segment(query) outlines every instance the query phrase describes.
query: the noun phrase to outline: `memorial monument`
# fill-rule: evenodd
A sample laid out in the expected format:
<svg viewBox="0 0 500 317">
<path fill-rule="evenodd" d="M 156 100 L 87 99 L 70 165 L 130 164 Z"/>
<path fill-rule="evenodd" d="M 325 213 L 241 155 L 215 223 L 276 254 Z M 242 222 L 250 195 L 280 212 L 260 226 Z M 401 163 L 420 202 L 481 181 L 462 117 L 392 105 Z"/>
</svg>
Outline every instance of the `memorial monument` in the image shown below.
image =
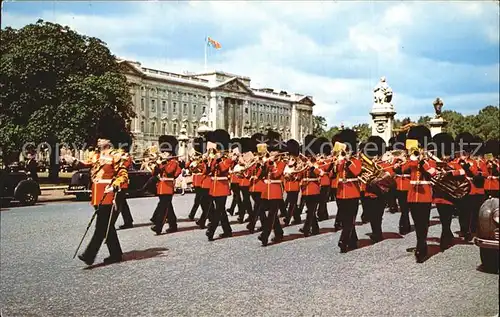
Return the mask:
<svg viewBox="0 0 500 317">
<path fill-rule="evenodd" d="M 374 96 L 374 102 L 370 113 L 372 117 L 372 135 L 382 137 L 387 144 L 392 135 L 395 112 L 392 102 L 393 92 L 391 88 L 387 83 L 385 77 L 381 77 L 379 83 L 373 88 Z"/>
<path fill-rule="evenodd" d="M 430 120 L 429 122 L 431 134 L 433 136 L 442 132 L 443 132 L 443 128 L 447 125 L 448 122 L 442 117 L 442 107 L 444 106 L 444 102 L 438 97 L 433 103 L 433 104 L 435 111 L 435 117 Z"/>
</svg>

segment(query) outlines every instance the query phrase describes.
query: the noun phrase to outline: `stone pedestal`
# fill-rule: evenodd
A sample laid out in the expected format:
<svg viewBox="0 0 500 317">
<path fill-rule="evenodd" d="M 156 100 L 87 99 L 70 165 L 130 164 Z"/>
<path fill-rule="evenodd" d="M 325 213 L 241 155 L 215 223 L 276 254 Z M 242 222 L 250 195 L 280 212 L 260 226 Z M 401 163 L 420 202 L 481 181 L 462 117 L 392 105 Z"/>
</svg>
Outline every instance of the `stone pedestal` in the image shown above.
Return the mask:
<svg viewBox="0 0 500 317">
<path fill-rule="evenodd" d="M 388 103 L 382 104 L 374 104 L 374 105 L 370 113 L 372 117 L 372 121 L 371 125 L 372 129 L 372 136 L 380 136 L 387 144 L 392 136 L 393 125 L 394 121 L 394 117 L 396 113 L 392 104 Z"/>
<path fill-rule="evenodd" d="M 437 134 L 444 132 L 443 129 L 447 124 L 448 122 L 441 117 L 435 117 L 429 121 L 431 135 L 432 137 Z"/>
</svg>

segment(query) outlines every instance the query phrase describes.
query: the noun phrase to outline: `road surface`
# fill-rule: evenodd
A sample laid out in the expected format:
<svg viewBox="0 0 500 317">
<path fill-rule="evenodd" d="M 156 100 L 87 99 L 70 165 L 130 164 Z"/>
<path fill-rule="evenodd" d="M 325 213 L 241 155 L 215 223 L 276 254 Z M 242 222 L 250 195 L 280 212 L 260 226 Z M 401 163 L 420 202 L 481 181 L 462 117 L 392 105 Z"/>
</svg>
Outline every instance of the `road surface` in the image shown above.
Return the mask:
<svg viewBox="0 0 500 317">
<path fill-rule="evenodd" d="M 108 255 L 106 247 L 102 247 L 95 266 L 89 269 L 80 261 L 71 257 L 92 213 L 88 202 L 56 203 L 4 210 L 1 214 L 1 316 L 491 316 L 498 314 L 498 275 L 484 273 L 478 267 L 480 263 L 478 247 L 455 240 L 456 245 L 443 253 L 439 252 L 440 223 L 433 218 L 429 234 L 431 257 L 423 264 L 415 264 L 414 255 L 405 250 L 415 245 L 415 232 L 402 237 L 397 232 L 399 214 L 385 213 L 383 225 L 385 240 L 372 246 L 366 234 L 371 232 L 369 224 L 357 226 L 361 248 L 341 255 L 337 244 L 340 232 L 333 232 L 333 219 L 321 222 L 321 235 L 305 238 L 298 231 L 299 226 L 285 227 L 285 242 L 262 248 L 256 234 L 248 234 L 244 225 L 233 224 L 234 237 L 208 242 L 203 230 L 197 229 L 193 222 L 180 220 L 180 232 L 156 236 L 149 229 L 149 220 L 158 198 L 129 199 L 136 228 L 118 231 L 126 262 L 105 266 L 99 263 Z M 174 197 L 174 205 L 178 218 L 186 220 L 194 195 Z M 331 217 L 336 213 L 335 202 L 328 204 Z M 454 219 L 453 230 L 458 231 L 458 220 Z M 121 216 L 116 226 L 122 223 Z"/>
</svg>

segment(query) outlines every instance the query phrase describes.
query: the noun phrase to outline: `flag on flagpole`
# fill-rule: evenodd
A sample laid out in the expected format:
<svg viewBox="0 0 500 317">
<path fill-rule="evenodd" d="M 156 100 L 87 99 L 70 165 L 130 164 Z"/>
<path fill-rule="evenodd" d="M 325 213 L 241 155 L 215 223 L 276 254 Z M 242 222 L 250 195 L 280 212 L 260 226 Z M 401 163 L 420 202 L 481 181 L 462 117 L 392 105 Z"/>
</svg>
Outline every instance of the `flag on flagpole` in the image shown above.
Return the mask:
<svg viewBox="0 0 500 317">
<path fill-rule="evenodd" d="M 216 49 L 220 49 L 222 48 L 221 44 L 217 41 L 211 38 L 212 37 L 207 37 L 207 44 L 212 47 Z"/>
</svg>

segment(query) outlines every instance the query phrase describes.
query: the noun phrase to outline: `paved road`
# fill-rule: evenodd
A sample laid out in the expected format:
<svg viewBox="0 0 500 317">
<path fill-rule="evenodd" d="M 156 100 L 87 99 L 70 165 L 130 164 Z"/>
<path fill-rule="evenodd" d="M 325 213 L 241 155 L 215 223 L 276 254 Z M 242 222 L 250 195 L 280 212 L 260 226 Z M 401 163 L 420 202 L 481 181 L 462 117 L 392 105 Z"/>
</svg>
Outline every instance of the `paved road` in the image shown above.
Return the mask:
<svg viewBox="0 0 500 317">
<path fill-rule="evenodd" d="M 129 200 L 137 228 L 118 231 L 127 261 L 117 264 L 86 269 L 83 263 L 71 257 L 91 214 L 89 203 L 58 203 L 9 209 L 1 213 L 1 296 L 2 316 L 495 316 L 498 312 L 498 275 L 484 273 L 477 269 L 480 262 L 477 246 L 458 243 L 444 253 L 438 253 L 440 226 L 435 219 L 430 230 L 431 251 L 434 255 L 422 264 L 415 263 L 413 255 L 405 250 L 415 244 L 415 233 L 402 237 L 397 234 L 398 215 L 384 214 L 384 229 L 386 240 L 372 246 L 365 234 L 371 232 L 369 224 L 356 226 L 363 248 L 341 255 L 336 244 L 340 233 L 332 231 L 333 219 L 320 223 L 322 235 L 304 238 L 299 234 L 297 225 L 285 229 L 286 242 L 262 248 L 256 234 L 249 235 L 242 224 L 232 225 L 236 237 L 208 242 L 202 230 L 195 229 L 193 222 L 181 222 L 182 232 L 155 237 L 149 228 L 148 220 L 156 203 L 156 198 L 139 198 Z M 193 195 L 175 196 L 174 203 L 179 218 L 186 218 Z M 97 261 L 109 255 L 104 246 Z M 330 214 L 335 214 L 335 204 L 330 203 Z M 458 230 L 458 222 L 454 220 L 454 230 Z"/>
</svg>

